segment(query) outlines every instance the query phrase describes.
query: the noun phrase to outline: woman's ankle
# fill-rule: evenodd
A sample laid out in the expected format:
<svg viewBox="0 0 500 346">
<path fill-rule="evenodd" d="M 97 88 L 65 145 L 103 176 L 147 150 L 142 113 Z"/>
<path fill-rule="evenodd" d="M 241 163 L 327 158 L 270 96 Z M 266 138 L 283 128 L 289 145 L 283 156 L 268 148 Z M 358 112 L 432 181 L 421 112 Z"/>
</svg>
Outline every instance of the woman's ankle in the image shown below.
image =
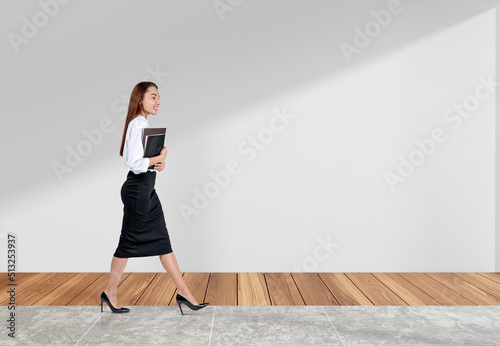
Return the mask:
<svg viewBox="0 0 500 346">
<path fill-rule="evenodd" d="M 110 287 L 106 287 L 105 290 L 104 290 L 107 295 L 116 295 L 117 293 L 117 288 Z"/>
<path fill-rule="evenodd" d="M 178 288 L 177 293 L 184 297 L 190 296 L 190 294 L 189 290 L 185 289 L 184 290 L 180 289 L 179 290 Z"/>
</svg>

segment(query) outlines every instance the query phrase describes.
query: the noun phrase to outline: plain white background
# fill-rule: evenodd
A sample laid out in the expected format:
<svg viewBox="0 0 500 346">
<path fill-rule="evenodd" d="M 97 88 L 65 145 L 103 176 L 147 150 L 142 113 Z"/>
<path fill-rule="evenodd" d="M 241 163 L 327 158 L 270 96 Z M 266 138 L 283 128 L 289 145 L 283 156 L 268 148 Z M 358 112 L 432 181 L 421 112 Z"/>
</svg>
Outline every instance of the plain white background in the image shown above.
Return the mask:
<svg viewBox="0 0 500 346">
<path fill-rule="evenodd" d="M 65 4 L 50 0 L 38 2 L 1 2 L 2 62 L 0 66 L 2 103 L 0 195 L 1 271 L 7 271 L 6 233 L 17 235 L 17 272 L 107 272 L 120 235 L 123 207 L 119 193 L 127 173 L 119 153 L 128 98 L 135 84 L 146 79 L 158 84 L 162 103 L 157 114 L 148 118 L 151 127 L 167 127 L 167 157 L 165 170 L 157 174 L 156 189 L 163 207 L 170 237 L 182 272 L 346 272 L 499 271 L 500 236 L 495 237 L 495 136 L 495 92 L 479 101 L 456 128 L 444 118 L 457 103 L 472 102 L 480 79 L 496 78 L 497 1 L 401 1 L 396 12 L 381 26 L 372 15 L 387 9 L 391 1 L 172 1 L 71 1 Z M 408 159 L 421 159 L 411 174 L 392 188 L 386 178 L 387 172 L 397 173 L 401 158 Z M 157 257 L 131 258 L 125 271 L 157 272 L 163 270 Z M 416 153 L 418 141 L 427 141 L 438 128 L 446 139 L 425 156 Z M 232 163 L 240 169 L 218 190 L 213 175 Z M 347 59 L 341 47 L 363 41 L 362 47 Z M 197 191 L 211 195 L 196 209 Z M 197 212 L 186 219 L 180 208 L 193 207 Z M 289 120 L 279 123 L 277 114 L 289 114 Z M 373 32 L 364 41 L 359 37 L 367 28 Z M 67 171 L 57 173 L 54 167 L 67 166 Z M 79 161 L 70 152 L 81 152 Z"/>
</svg>

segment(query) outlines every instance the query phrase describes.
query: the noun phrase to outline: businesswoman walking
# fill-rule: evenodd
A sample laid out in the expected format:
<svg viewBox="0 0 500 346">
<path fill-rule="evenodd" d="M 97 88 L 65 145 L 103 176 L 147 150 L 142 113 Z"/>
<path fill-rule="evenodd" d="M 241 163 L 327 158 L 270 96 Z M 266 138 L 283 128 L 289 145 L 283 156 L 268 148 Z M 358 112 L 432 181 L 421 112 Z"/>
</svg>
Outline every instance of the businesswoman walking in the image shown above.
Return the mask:
<svg viewBox="0 0 500 346">
<path fill-rule="evenodd" d="M 120 153 L 128 170 L 127 178 L 121 189 L 121 198 L 124 205 L 124 212 L 121 233 L 118 245 L 112 259 L 108 285 L 101 295 L 101 313 L 103 309 L 103 302 L 107 303 L 111 310 L 115 313 L 125 313 L 131 310 L 118 304 L 117 287 L 129 257 L 159 256 L 161 263 L 170 276 L 177 288 L 176 301 L 183 315 L 181 304 L 184 304 L 194 310 L 199 310 L 210 303 L 199 304 L 190 292 L 183 279 L 172 249 L 161 204 L 154 188 L 157 172 L 164 170 L 167 151 L 164 146 L 159 156 L 148 158 L 143 158 L 142 129 L 149 127 L 147 117 L 151 114 L 157 114 L 157 110 L 160 104 L 160 97 L 157 85 L 152 82 L 140 82 L 134 88 L 131 95 L 121 144 Z M 148 168 L 154 165 L 153 169 Z"/>
</svg>

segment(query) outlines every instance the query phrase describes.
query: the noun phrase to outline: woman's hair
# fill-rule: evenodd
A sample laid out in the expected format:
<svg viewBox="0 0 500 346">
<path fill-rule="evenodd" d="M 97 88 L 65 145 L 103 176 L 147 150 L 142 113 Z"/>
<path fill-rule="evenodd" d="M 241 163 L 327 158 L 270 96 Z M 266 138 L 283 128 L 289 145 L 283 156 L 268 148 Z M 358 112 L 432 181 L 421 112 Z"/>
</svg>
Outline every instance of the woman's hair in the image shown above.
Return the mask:
<svg viewBox="0 0 500 346">
<path fill-rule="evenodd" d="M 137 115 L 141 114 L 142 107 L 139 103 L 143 98 L 148 87 L 152 86 L 158 89 L 158 87 L 155 83 L 148 81 L 144 81 L 137 84 L 134 88 L 131 94 L 128 109 L 127 115 L 124 128 L 121 146 L 120 151 L 120 156 L 123 156 L 123 152 L 126 135 L 128 126 L 131 120 L 135 118 Z"/>
</svg>

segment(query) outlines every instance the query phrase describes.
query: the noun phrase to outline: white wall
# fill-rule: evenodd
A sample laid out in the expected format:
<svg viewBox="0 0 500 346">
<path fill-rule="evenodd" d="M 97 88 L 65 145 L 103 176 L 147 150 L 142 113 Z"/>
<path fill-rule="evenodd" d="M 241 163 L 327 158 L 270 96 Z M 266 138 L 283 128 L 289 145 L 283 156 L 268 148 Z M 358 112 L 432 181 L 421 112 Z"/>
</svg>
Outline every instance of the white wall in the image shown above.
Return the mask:
<svg viewBox="0 0 500 346">
<path fill-rule="evenodd" d="M 158 113 L 147 118 L 152 127 L 167 126 L 167 169 L 157 175 L 156 188 L 164 210 L 171 241 L 182 271 L 192 272 L 387 271 L 495 271 L 500 247 L 495 232 L 495 93 L 481 86 L 480 79 L 496 79 L 496 1 L 401 1 L 397 7 L 393 1 L 272 1 L 232 2 L 231 9 L 220 14 L 212 2 L 108 1 L 71 2 L 43 9 L 40 3 L 1 3 L 0 20 L 3 29 L 0 95 L 5 109 L 0 134 L 3 163 L 0 178 L 0 231 L 2 235 L 1 271 L 7 271 L 6 232 L 17 234 L 17 272 L 108 272 L 112 255 L 118 243 L 122 218 L 121 187 L 127 172 L 118 154 L 128 98 L 134 85 L 144 79 L 158 83 L 162 104 Z M 198 214 L 185 219 L 179 209 L 183 205 L 193 206 L 194 190 L 204 190 L 213 180 L 210 172 L 219 172 L 235 160 L 240 170 Z M 407 178 L 391 187 L 386 177 L 391 172 L 397 174 L 400 158 L 419 159 L 417 141 L 428 143 L 431 137 L 440 140 Z M 53 168 L 54 162 L 68 166 L 67 150 L 84 150 L 86 138 L 82 131 L 98 131 L 107 130 L 81 161 L 59 179 Z M 357 28 L 381 29 L 348 59 L 340 47 L 354 44 Z M 9 32 L 23 37 L 23 28 L 48 11 L 47 22 L 17 47 L 9 42 Z M 129 259 L 126 271 L 163 271 L 156 257 Z M 375 24 L 372 12 L 394 10 L 383 26 Z M 280 113 L 290 116 L 277 133 L 268 129 Z M 472 111 L 459 123 L 454 104 L 465 104 Z M 250 136 L 257 136 L 261 147 L 249 161 Z"/>
</svg>

